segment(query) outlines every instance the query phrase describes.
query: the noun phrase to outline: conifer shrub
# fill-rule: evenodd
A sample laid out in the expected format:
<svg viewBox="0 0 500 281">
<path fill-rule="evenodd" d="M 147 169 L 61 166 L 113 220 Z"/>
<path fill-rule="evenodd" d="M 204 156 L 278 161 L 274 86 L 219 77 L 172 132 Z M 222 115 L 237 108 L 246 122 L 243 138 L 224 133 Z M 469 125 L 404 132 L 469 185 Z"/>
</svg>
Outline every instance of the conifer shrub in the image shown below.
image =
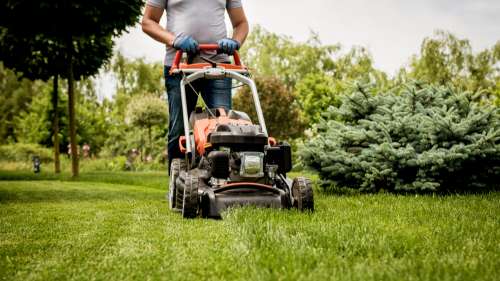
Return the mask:
<svg viewBox="0 0 500 281">
<path fill-rule="evenodd" d="M 300 156 L 304 164 L 318 171 L 324 187 L 347 187 L 367 191 L 433 191 L 446 192 L 497 189 L 500 182 L 500 109 L 494 105 L 482 104 L 470 93 L 462 92 L 449 88 L 415 84 L 407 84 L 399 92 L 377 93 L 364 86 L 358 86 L 349 94 L 343 96 L 341 106 L 328 108 L 315 128 L 313 137 L 306 141 L 300 150 Z"/>
</svg>

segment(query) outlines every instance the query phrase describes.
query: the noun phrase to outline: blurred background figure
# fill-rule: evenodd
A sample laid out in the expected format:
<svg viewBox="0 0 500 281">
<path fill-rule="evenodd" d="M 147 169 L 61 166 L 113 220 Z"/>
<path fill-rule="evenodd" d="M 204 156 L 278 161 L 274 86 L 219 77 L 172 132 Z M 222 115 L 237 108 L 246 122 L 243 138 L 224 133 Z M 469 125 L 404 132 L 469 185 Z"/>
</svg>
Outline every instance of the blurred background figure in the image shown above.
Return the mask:
<svg viewBox="0 0 500 281">
<path fill-rule="evenodd" d="M 83 152 L 83 157 L 86 159 L 90 158 L 90 149 L 91 149 L 89 144 L 85 143 L 84 144 L 82 148 Z"/>
</svg>

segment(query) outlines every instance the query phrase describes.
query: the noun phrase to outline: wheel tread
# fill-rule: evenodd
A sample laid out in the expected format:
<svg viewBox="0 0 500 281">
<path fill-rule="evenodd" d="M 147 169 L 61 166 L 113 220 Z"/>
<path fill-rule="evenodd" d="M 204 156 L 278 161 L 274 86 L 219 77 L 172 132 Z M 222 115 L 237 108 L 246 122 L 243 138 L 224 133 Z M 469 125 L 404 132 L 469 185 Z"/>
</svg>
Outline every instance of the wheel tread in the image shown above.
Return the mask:
<svg viewBox="0 0 500 281">
<path fill-rule="evenodd" d="M 181 159 L 173 159 L 171 165 L 170 175 L 169 188 L 169 194 L 170 208 L 174 210 L 180 211 L 182 206 L 183 194 L 183 189 L 178 186 L 175 182 L 180 175 L 182 171 L 186 171 L 186 165 L 185 160 Z"/>
<path fill-rule="evenodd" d="M 186 173 L 182 208 L 182 214 L 184 218 L 194 218 L 197 216 L 198 210 L 198 178 L 194 176 L 189 175 Z"/>
<path fill-rule="evenodd" d="M 311 181 L 307 178 L 303 177 L 298 177 L 294 179 L 292 187 L 293 191 L 294 203 L 294 207 L 301 211 L 314 211 L 314 199 L 312 185 Z"/>
</svg>

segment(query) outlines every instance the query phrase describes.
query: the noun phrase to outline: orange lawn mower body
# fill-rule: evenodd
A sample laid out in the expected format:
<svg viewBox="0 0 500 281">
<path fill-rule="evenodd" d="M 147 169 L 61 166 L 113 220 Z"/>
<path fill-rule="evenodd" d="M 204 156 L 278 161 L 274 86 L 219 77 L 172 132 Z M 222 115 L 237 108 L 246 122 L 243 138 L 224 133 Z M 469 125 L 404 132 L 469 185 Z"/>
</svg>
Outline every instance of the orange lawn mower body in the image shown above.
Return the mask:
<svg viewBox="0 0 500 281">
<path fill-rule="evenodd" d="M 185 155 L 185 159 L 173 159 L 170 171 L 169 198 L 171 208 L 182 213 L 185 218 L 193 218 L 198 216 L 220 218 L 223 211 L 231 207 L 251 205 L 259 207 L 282 208 L 296 208 L 303 211 L 313 211 L 314 207 L 312 186 L 310 180 L 303 177 L 289 179 L 286 175 L 292 168 L 291 146 L 285 142 L 278 142 L 268 135 L 255 82 L 249 78 L 249 71 L 241 62 L 237 52 L 233 54 L 234 64 L 221 64 L 205 59 L 208 63 L 181 63 L 182 51 L 177 51 L 170 73 L 183 75 L 181 82 L 181 96 L 183 111 L 184 133 L 179 140 L 180 151 Z M 234 110 L 226 110 L 222 108 L 206 109 L 197 108 L 192 112 L 187 112 L 186 95 L 185 87 L 197 79 L 223 79 L 229 77 L 250 87 L 259 123 L 255 125 L 246 113 Z M 200 45 L 200 51 L 217 51 L 219 47 L 215 44 Z"/>
</svg>

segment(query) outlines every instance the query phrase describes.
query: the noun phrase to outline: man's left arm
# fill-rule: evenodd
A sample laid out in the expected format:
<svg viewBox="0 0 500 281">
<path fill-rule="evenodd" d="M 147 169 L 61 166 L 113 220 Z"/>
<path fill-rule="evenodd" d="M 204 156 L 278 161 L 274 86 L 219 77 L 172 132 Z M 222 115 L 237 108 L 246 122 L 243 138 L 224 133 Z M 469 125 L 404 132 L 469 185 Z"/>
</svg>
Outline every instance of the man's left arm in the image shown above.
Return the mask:
<svg viewBox="0 0 500 281">
<path fill-rule="evenodd" d="M 233 27 L 233 34 L 232 39 L 237 41 L 240 45 L 241 46 L 244 42 L 248 34 L 249 30 L 249 25 L 246 16 L 244 12 L 243 7 L 234 7 L 236 8 L 231 8 L 227 10 L 230 19 Z"/>
</svg>

